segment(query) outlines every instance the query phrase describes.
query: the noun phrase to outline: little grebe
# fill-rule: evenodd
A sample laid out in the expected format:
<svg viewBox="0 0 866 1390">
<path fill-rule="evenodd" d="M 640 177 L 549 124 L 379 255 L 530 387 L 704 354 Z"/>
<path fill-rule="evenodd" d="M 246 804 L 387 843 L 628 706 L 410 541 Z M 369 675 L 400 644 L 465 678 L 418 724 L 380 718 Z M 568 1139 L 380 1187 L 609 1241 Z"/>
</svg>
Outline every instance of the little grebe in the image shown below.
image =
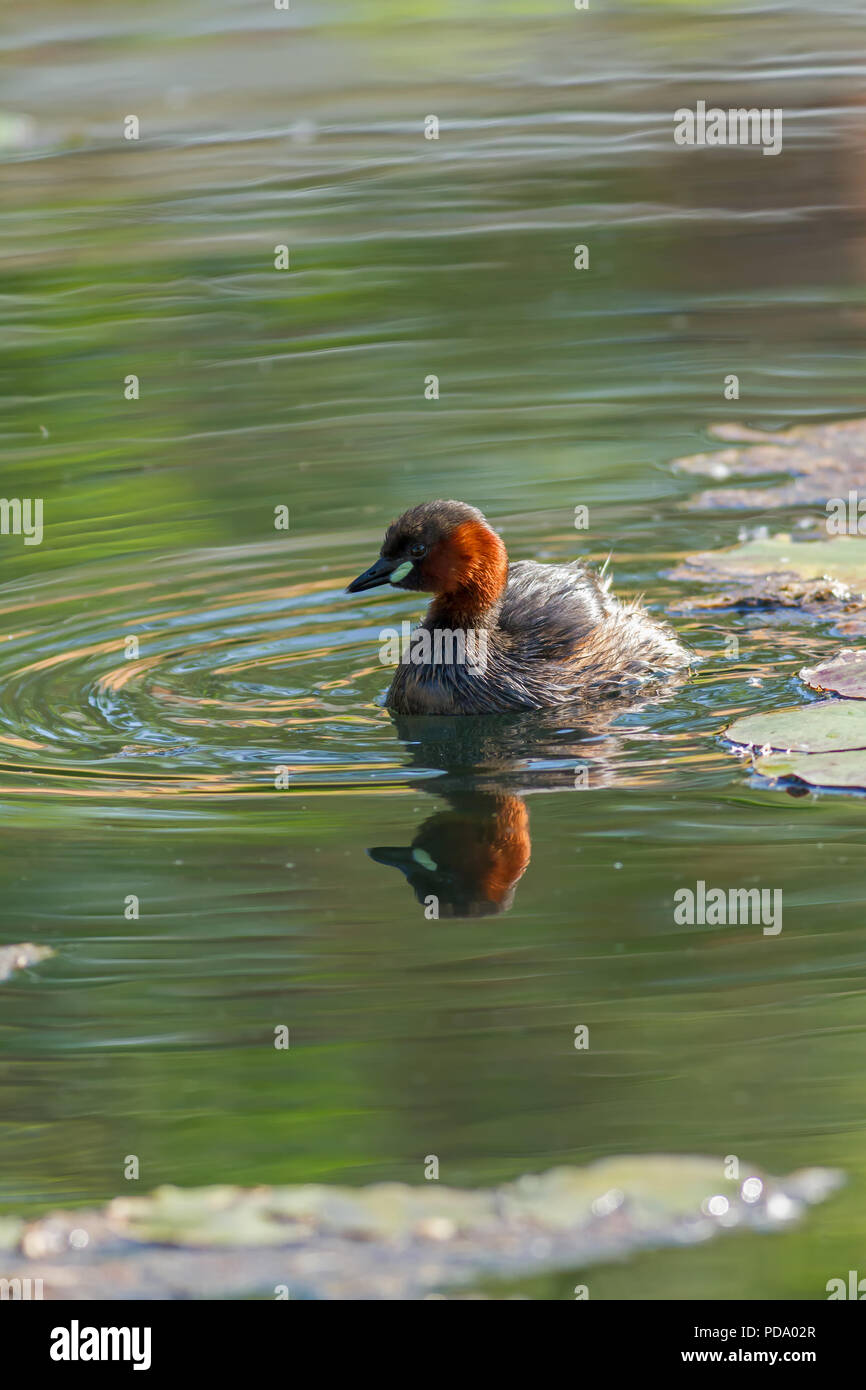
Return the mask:
<svg viewBox="0 0 866 1390">
<path fill-rule="evenodd" d="M 620 603 L 608 590 L 608 583 L 578 561 L 558 565 L 523 561 L 509 564 L 505 546 L 479 510 L 458 501 L 432 501 L 408 510 L 386 530 L 379 559 L 347 587 L 350 594 L 387 584 L 407 590 L 431 591 L 435 596 L 419 628 L 412 633 L 409 656 L 399 664 L 385 704 L 399 714 L 485 714 L 550 707 L 621 690 L 625 686 L 684 668 L 691 658 L 670 629 L 649 616 L 639 603 Z"/>
</svg>

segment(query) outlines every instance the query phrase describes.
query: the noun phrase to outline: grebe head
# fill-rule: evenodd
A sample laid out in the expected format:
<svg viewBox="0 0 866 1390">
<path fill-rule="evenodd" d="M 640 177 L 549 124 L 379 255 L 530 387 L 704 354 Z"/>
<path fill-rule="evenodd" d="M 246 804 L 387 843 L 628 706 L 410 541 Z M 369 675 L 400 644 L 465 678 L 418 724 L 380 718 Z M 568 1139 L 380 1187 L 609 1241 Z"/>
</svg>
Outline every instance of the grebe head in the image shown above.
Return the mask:
<svg viewBox="0 0 866 1390">
<path fill-rule="evenodd" d="M 422 906 L 427 906 L 431 895 L 435 896 L 439 917 L 476 917 L 503 913 L 511 907 L 517 883 L 529 864 L 531 849 L 528 812 L 523 798 L 509 794 L 469 791 L 449 796 L 453 806 L 435 813 L 420 827 L 410 847 L 371 847 L 367 853 L 378 863 L 401 870 Z"/>
<path fill-rule="evenodd" d="M 386 584 L 405 589 L 427 591 L 458 604 L 467 611 L 484 611 L 495 603 L 503 591 L 507 576 L 507 556 L 504 544 L 477 509 L 460 502 L 439 500 L 416 506 L 406 512 L 386 530 L 379 559 L 348 586 L 347 592 L 355 593 Z"/>
</svg>

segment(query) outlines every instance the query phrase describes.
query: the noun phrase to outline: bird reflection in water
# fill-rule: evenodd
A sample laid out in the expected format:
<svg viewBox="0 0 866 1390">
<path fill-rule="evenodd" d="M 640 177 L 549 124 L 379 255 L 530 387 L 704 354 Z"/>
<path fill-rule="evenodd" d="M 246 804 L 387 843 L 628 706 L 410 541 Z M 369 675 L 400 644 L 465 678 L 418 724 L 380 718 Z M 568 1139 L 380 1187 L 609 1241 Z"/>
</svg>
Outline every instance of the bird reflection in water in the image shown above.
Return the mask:
<svg viewBox="0 0 866 1390">
<path fill-rule="evenodd" d="M 530 863 L 531 844 L 526 796 L 537 792 L 598 788 L 614 780 L 613 755 L 621 749 L 622 737 L 609 726 L 618 715 L 644 707 L 633 699 L 613 701 L 590 711 L 547 711 L 515 715 L 395 717 L 396 730 L 411 757 L 411 767 L 440 770 L 441 776 L 414 780 L 409 786 L 440 796 L 444 804 L 422 823 L 409 846 L 372 847 L 367 851 L 377 863 L 401 870 L 419 902 L 433 917 L 468 918 L 502 914 L 513 905 L 516 886 Z"/>
<path fill-rule="evenodd" d="M 465 791 L 445 795 L 448 806 L 425 819 L 409 847 L 381 847 L 368 850 L 375 861 L 401 870 L 422 906 L 435 901 L 439 917 L 479 917 L 507 911 L 513 900 L 515 887 L 530 861 L 529 819 L 525 801 L 518 795 Z"/>
</svg>

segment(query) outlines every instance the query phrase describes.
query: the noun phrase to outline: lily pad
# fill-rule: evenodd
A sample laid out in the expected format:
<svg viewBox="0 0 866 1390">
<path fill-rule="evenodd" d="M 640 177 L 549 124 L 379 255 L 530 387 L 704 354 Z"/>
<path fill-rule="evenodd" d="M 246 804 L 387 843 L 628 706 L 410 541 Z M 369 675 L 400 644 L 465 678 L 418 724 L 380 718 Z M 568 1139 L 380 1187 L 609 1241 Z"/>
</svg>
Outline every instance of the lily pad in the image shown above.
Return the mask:
<svg viewBox="0 0 866 1390">
<path fill-rule="evenodd" d="M 671 611 L 692 612 L 710 609 L 755 609 L 792 608 L 824 622 L 832 621 L 838 633 L 854 637 L 866 631 L 866 539 L 843 536 L 821 541 L 793 540 L 789 534 L 781 533 L 773 536 L 756 538 L 727 549 L 691 554 L 669 574 L 672 579 L 715 586 L 711 594 L 690 595 L 671 605 Z"/>
<path fill-rule="evenodd" d="M 734 722 L 725 732 L 725 739 L 747 748 L 810 754 L 866 749 L 866 704 L 858 700 L 832 700 L 798 707 L 748 715 Z"/>
<path fill-rule="evenodd" d="M 0 948 L 0 981 L 6 980 L 17 970 L 25 969 L 43 960 L 51 957 L 54 953 L 50 947 L 36 945 L 32 943 L 22 943 Z"/>
<path fill-rule="evenodd" d="M 866 790 L 866 750 L 848 750 L 835 752 L 806 754 L 802 753 L 773 753 L 757 758 L 754 764 L 755 772 L 774 781 L 796 780 L 818 788 L 857 791 Z"/>
<path fill-rule="evenodd" d="M 438 1289 L 470 1286 L 481 1278 L 513 1278 L 555 1270 L 575 1269 L 659 1246 L 697 1243 L 729 1229 L 782 1230 L 841 1185 L 841 1174 L 825 1169 L 804 1170 L 779 1181 L 748 1168 L 739 1180 L 727 1179 L 722 1159 L 661 1155 L 605 1159 L 584 1168 L 560 1168 L 489 1189 L 454 1189 L 434 1183 L 412 1186 L 390 1183 L 354 1189 L 318 1185 L 248 1189 L 226 1186 L 202 1189 L 162 1188 L 146 1197 L 120 1197 L 101 1210 L 60 1212 L 23 1224 L 3 1257 L 6 1277 L 43 1278 L 45 1297 L 110 1299 L 274 1295 L 276 1285 L 287 1289 L 291 1298 L 366 1299 L 418 1299 Z"/>
<path fill-rule="evenodd" d="M 728 741 L 750 750 L 760 750 L 753 762 L 755 772 L 776 782 L 795 780 L 817 787 L 866 791 L 866 698 L 833 700 L 746 716 L 734 722 L 724 733 Z M 863 677 L 862 657 L 855 664 Z M 839 667 L 841 661 L 837 657 L 828 667 Z"/>
<path fill-rule="evenodd" d="M 750 610 L 757 609 L 791 608 L 823 620 L 838 616 L 841 629 L 843 616 L 846 623 L 866 622 L 866 607 L 859 598 L 855 600 L 847 587 L 836 580 L 800 580 L 793 577 L 766 575 L 756 582 L 742 585 L 730 584 L 710 594 L 694 595 L 670 603 L 668 607 L 670 612 L 689 613 L 697 611 L 728 609 Z"/>
<path fill-rule="evenodd" d="M 866 700 L 866 651 L 849 649 L 840 653 L 832 659 L 813 668 L 803 668 L 800 672 L 800 678 L 815 689 L 831 692 L 850 699 Z"/>
<path fill-rule="evenodd" d="M 776 586 L 782 581 L 807 583 L 813 587 L 804 591 L 814 599 L 818 591 L 813 586 L 824 583 L 828 597 L 840 599 L 866 593 L 866 538 L 841 536 L 819 541 L 794 541 L 790 534 L 780 533 L 772 536 L 751 539 L 731 548 L 691 554 L 670 574 L 673 579 L 708 583 L 731 582 L 753 587 L 766 579 Z"/>
<path fill-rule="evenodd" d="M 777 474 L 788 474 L 791 480 L 777 487 L 725 487 L 702 492 L 686 503 L 690 509 L 761 509 L 809 505 L 824 508 L 829 498 L 846 498 L 850 490 L 866 490 L 866 419 L 815 425 L 802 425 L 774 434 L 766 434 L 735 425 L 716 425 L 710 431 L 718 438 L 737 440 L 746 445 L 679 459 L 673 463 L 678 470 L 718 479 L 747 478 Z"/>
</svg>

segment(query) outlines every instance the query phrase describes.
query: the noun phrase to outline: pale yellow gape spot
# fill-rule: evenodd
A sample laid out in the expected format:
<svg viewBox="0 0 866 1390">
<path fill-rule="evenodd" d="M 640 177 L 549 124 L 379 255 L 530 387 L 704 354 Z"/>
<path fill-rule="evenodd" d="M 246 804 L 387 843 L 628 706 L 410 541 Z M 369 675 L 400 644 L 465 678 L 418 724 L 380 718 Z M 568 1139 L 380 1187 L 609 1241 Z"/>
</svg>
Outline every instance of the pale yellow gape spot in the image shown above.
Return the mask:
<svg viewBox="0 0 866 1390">
<path fill-rule="evenodd" d="M 389 583 L 395 584 L 407 576 L 413 567 L 412 561 L 404 561 L 393 571 L 389 577 Z"/>
</svg>

